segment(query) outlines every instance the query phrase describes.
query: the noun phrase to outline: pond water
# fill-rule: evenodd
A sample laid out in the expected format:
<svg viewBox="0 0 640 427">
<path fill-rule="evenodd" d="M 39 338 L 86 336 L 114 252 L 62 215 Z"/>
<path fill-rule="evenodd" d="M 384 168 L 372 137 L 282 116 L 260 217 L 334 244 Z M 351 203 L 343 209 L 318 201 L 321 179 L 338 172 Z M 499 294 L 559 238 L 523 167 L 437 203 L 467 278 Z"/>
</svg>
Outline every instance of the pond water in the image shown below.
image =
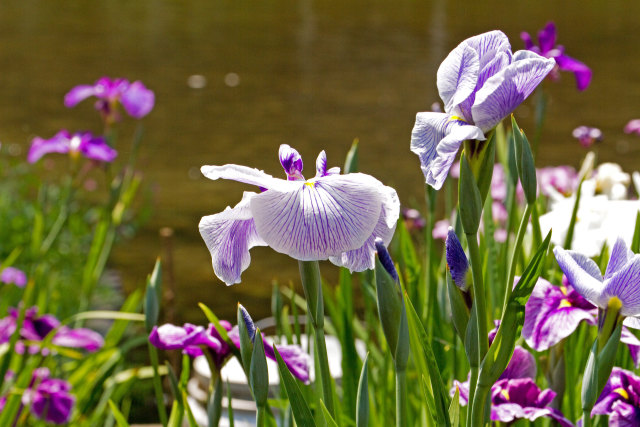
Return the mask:
<svg viewBox="0 0 640 427">
<path fill-rule="evenodd" d="M 509 1 L 465 2 L 464 6 L 444 1 L 260 1 L 109 1 L 60 4 L 30 0 L 1 2 L 0 9 L 0 141 L 20 144 L 24 151 L 34 136 L 50 137 L 61 128 L 101 130 L 90 100 L 69 111 L 62 106 L 62 96 L 77 83 L 91 83 L 103 75 L 141 80 L 156 93 L 156 108 L 143 122 L 145 131 L 139 166 L 144 172 L 153 202 L 153 215 L 134 239 L 116 249 L 111 265 L 122 273 L 126 289 L 142 285 L 161 249 L 159 228 L 173 227 L 175 299 L 171 305 L 179 320 L 204 321 L 195 303 L 204 301 L 222 317 L 234 317 L 236 300 L 258 316 L 268 314 L 272 280 L 298 283 L 297 262 L 266 248 L 252 249 L 252 263 L 241 284 L 227 288 L 212 273 L 209 254 L 196 229 L 200 218 L 236 204 L 247 186 L 231 182 L 212 182 L 199 176 L 200 165 L 233 163 L 251 166 L 282 177 L 276 151 L 283 142 L 298 148 L 310 169 L 319 150 L 326 150 L 330 165 L 341 165 L 354 137 L 361 141 L 360 169 L 397 188 L 402 204 L 422 207 L 423 181 L 417 157 L 409 151 L 410 134 L 417 111 L 427 111 L 438 98 L 435 82 L 436 70 L 448 52 L 466 37 L 497 28 L 509 35 L 514 50 L 522 48 L 519 31 L 537 32 L 548 20 L 554 20 L 567 53 L 591 66 L 594 76 L 589 90 L 578 93 L 572 75 L 563 74 L 560 83 L 544 82 L 551 101 L 537 165 L 566 164 L 577 166 L 585 152 L 571 137 L 571 129 L 583 124 L 601 128 L 606 139 L 598 148 L 601 161 L 618 161 L 628 171 L 639 168 L 640 139 L 623 134 L 622 127 L 631 118 L 640 117 L 640 34 L 639 30 L 640 2 L 619 1 L 513 2 Z M 531 103 L 516 111 L 524 129 L 531 129 Z M 202 88 L 190 88 L 187 79 L 195 74 L 203 77 L 194 79 Z M 126 121 L 120 135 L 131 135 L 134 126 Z M 324 268 L 330 278 L 335 268 Z"/>
</svg>

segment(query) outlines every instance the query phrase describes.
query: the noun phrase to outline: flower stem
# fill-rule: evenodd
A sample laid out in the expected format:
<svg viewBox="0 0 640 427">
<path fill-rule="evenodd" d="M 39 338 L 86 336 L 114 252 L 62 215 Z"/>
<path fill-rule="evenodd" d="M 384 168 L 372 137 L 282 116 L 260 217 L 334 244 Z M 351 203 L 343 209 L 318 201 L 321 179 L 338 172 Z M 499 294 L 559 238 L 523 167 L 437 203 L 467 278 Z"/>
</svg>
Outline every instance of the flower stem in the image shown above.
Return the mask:
<svg viewBox="0 0 640 427">
<path fill-rule="evenodd" d="M 582 418 L 582 426 L 585 427 L 591 427 L 591 423 L 590 410 L 584 410 Z"/>
<path fill-rule="evenodd" d="M 158 369 L 158 356 L 156 348 L 148 341 L 148 348 L 154 375 L 153 378 L 153 383 L 159 418 L 162 425 L 167 427 L 167 416 L 166 409 L 164 405 L 164 397 Z"/>
<path fill-rule="evenodd" d="M 478 365 L 479 367 L 488 350 L 488 343 L 487 320 L 485 295 L 483 281 L 482 267 L 476 234 L 466 234 L 472 270 L 473 280 L 474 302 L 476 304 L 478 339 Z"/>
<path fill-rule="evenodd" d="M 406 371 L 402 370 L 397 370 L 396 373 L 396 427 L 403 427 L 407 426 L 407 405 L 406 407 L 407 399 L 406 375 Z"/>
<path fill-rule="evenodd" d="M 265 413 L 266 411 L 264 406 L 261 405 L 257 407 L 256 420 L 256 427 L 261 427 L 265 426 L 265 420 L 266 422 Z"/>
<path fill-rule="evenodd" d="M 335 417 L 335 408 L 333 396 L 333 391 L 329 367 L 324 332 L 324 312 L 322 288 L 319 266 L 318 261 L 299 261 L 299 268 L 304 292 L 308 307 L 308 311 L 315 331 L 315 342 L 320 370 L 320 375 L 324 402 L 330 414 Z"/>
<path fill-rule="evenodd" d="M 471 426 L 478 427 L 484 426 L 485 422 L 485 407 L 487 406 L 487 402 L 488 394 L 491 388 L 478 383 L 475 392 L 473 403 L 473 407 L 468 409 L 468 410 L 472 411 Z"/>
<path fill-rule="evenodd" d="M 508 274 L 507 281 L 505 285 L 505 296 L 503 306 L 503 312 L 505 311 L 513 289 L 513 283 L 515 276 L 515 271 L 518 258 L 522 250 L 522 245 L 528 222 L 534 206 L 531 204 L 527 204 L 521 220 L 509 263 Z"/>
<path fill-rule="evenodd" d="M 472 406 L 475 394 L 477 381 L 478 377 L 478 366 L 470 366 L 470 373 L 469 392 L 467 413 L 466 422 L 466 426 L 471 426 L 472 418 Z"/>
</svg>

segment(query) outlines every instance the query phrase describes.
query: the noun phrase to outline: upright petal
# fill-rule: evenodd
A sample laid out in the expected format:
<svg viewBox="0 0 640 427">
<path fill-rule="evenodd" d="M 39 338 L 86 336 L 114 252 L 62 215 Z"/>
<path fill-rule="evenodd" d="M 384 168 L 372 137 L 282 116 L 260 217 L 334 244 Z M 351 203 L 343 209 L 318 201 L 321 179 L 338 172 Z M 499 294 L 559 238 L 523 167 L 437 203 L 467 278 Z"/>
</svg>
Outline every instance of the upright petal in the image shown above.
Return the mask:
<svg viewBox="0 0 640 427">
<path fill-rule="evenodd" d="M 534 44 L 530 35 L 528 32 L 521 32 L 520 36 L 521 40 L 525 43 L 525 49 L 530 50 L 534 50 L 534 48 L 537 48 Z"/>
<path fill-rule="evenodd" d="M 619 237 L 616 241 L 612 250 L 605 274 L 604 278 L 605 280 L 610 278 L 625 265 L 634 255 L 632 251 L 628 249 L 626 244 L 623 238 Z"/>
<path fill-rule="evenodd" d="M 412 132 L 411 151 L 419 156 L 422 170 L 428 184 L 437 189 L 441 188 L 462 142 L 470 139 L 485 140 L 484 134 L 478 127 L 469 125 L 462 121 L 454 119 L 449 114 L 425 112 L 416 114 L 416 122 Z"/>
<path fill-rule="evenodd" d="M 632 259 L 623 267 L 618 270 L 610 279 L 606 280 L 602 295 L 603 301 L 607 301 L 612 297 L 616 297 L 621 300 L 622 304 L 620 314 L 624 316 L 636 316 L 640 315 L 640 255 L 634 255 Z"/>
<path fill-rule="evenodd" d="M 343 252 L 360 248 L 373 231 L 381 212 L 382 198 L 379 181 L 367 175 L 355 173 L 346 175 L 330 175 L 305 182 L 295 181 L 288 182 L 297 186 L 290 191 L 275 189 L 264 192 L 251 198 L 250 205 L 258 235 L 272 248 L 299 260 L 320 260 L 339 255 Z"/>
<path fill-rule="evenodd" d="M 603 301 L 602 294 L 604 286 L 601 280 L 594 277 L 595 270 L 599 271 L 597 265 L 590 259 L 576 252 L 565 250 L 559 247 L 554 247 L 554 254 L 559 265 L 576 291 L 591 303 L 599 307 L 606 307 L 606 301 Z"/>
<path fill-rule="evenodd" d="M 293 180 L 305 180 L 302 174 L 303 166 L 303 162 L 301 157 L 297 150 L 294 149 L 287 144 L 282 144 L 279 148 L 279 159 L 281 164 L 287 175 L 288 179 Z"/>
<path fill-rule="evenodd" d="M 85 99 L 95 95 L 96 93 L 95 86 L 91 85 L 80 85 L 71 89 L 64 97 L 64 105 L 68 108 L 73 107 Z"/>
<path fill-rule="evenodd" d="M 556 28 L 554 22 L 548 22 L 544 28 L 538 32 L 538 39 L 541 51 L 543 52 L 543 54 L 551 50 L 555 47 L 556 41 Z"/>
<path fill-rule="evenodd" d="M 552 59 L 547 59 L 529 51 L 519 51 L 514 56 L 512 64 L 502 70 L 497 74 L 488 79 L 483 86 L 477 93 L 475 102 L 472 108 L 472 113 L 474 124 L 486 132 L 496 126 L 503 118 L 507 116 L 526 99 L 554 67 L 556 62 Z"/>
<path fill-rule="evenodd" d="M 155 98 L 154 92 L 146 88 L 144 84 L 138 80 L 129 85 L 122 93 L 120 99 L 121 104 L 130 116 L 139 119 L 145 116 L 154 108 Z"/>
<path fill-rule="evenodd" d="M 592 71 L 587 65 L 573 58 L 563 54 L 554 57 L 554 58 L 560 70 L 573 72 L 575 77 L 578 90 L 582 91 L 589 86 L 592 76 Z"/>
<path fill-rule="evenodd" d="M 206 165 L 201 167 L 201 171 L 204 176 L 211 180 L 226 179 L 240 182 L 268 189 L 279 189 L 283 192 L 297 187 L 297 183 L 289 183 L 284 180 L 275 178 L 260 170 L 239 165 L 228 164 L 221 166 L 212 166 Z"/>
<path fill-rule="evenodd" d="M 506 379 L 535 378 L 537 369 L 535 358 L 532 354 L 520 346 L 515 346 L 513 354 L 505 370 L 499 378 L 499 380 Z"/>
<path fill-rule="evenodd" d="M 450 53 L 441 64 L 437 72 L 437 85 L 440 97 L 444 102 L 446 112 L 450 112 L 459 104 L 472 94 L 475 89 L 480 67 L 478 52 L 465 40 L 452 51 Z"/>
<path fill-rule="evenodd" d="M 250 200 L 255 197 L 255 193 L 245 192 L 242 201 L 232 209 L 229 207 L 223 212 L 201 218 L 199 225 L 199 230 L 211 254 L 213 267 L 215 275 L 228 285 L 239 283 L 241 273 L 250 265 L 250 258 L 249 249 L 255 246 L 265 246 L 266 244 L 257 233 L 249 206 Z"/>
</svg>

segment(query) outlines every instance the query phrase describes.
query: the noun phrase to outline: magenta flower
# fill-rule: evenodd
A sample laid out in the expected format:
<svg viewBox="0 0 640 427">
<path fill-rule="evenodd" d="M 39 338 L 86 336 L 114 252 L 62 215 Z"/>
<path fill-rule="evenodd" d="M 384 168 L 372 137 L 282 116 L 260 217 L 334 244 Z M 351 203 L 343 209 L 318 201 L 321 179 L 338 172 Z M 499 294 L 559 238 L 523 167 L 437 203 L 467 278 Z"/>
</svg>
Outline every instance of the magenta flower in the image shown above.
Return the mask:
<svg viewBox="0 0 640 427">
<path fill-rule="evenodd" d="M 208 328 L 187 324 L 182 327 L 169 324 L 165 324 L 158 327 L 154 326 L 149 337 L 151 344 L 160 349 L 167 350 L 181 350 L 185 354 L 195 357 L 203 354 L 203 348 L 211 356 L 217 368 L 220 369 L 232 354 L 231 348 L 219 335 L 213 324 L 209 324 Z M 294 376 L 306 383 L 309 381 L 309 356 L 297 345 L 278 345 L 278 350 L 285 363 Z M 230 322 L 220 321 L 221 325 L 228 331 L 228 336 L 237 348 L 240 348 L 240 340 L 237 326 L 232 328 Z M 267 339 L 263 339 L 266 356 L 276 361 L 273 345 Z"/>
<path fill-rule="evenodd" d="M 590 83 L 592 75 L 590 68 L 581 62 L 564 54 L 564 46 L 560 45 L 556 45 L 556 30 L 554 22 L 549 22 L 538 34 L 538 38 L 539 46 L 534 45 L 531 36 L 526 32 L 521 32 L 521 39 L 524 41 L 526 49 L 548 58 L 553 58 L 556 62 L 556 66 L 550 75 L 553 80 L 559 79 L 559 74 L 558 70 L 573 72 L 576 80 L 578 90 L 582 91 L 588 87 Z"/>
<path fill-rule="evenodd" d="M 77 132 L 72 134 L 66 130 L 62 130 L 50 139 L 44 139 L 37 137 L 33 139 L 27 158 L 28 162 L 33 163 L 37 161 L 43 156 L 50 153 L 68 153 L 73 157 L 81 154 L 87 158 L 94 160 L 105 162 L 110 162 L 114 160 L 118 153 L 107 144 L 104 138 L 100 137 L 95 137 L 89 132 Z"/>
<path fill-rule="evenodd" d="M 22 398 L 23 405 L 30 407 L 31 412 L 38 418 L 50 423 L 57 424 L 65 424 L 69 421 L 75 402 L 75 397 L 69 393 L 71 386 L 68 382 L 60 379 L 49 378 L 49 370 L 46 368 L 39 368 L 34 371 L 34 375 L 28 389 L 24 391 Z"/>
<path fill-rule="evenodd" d="M 600 129 L 593 127 L 583 126 L 579 126 L 572 131 L 572 136 L 577 139 L 583 147 L 588 148 L 596 142 L 601 142 L 603 138 L 603 135 Z"/>
<path fill-rule="evenodd" d="M 591 412 L 592 416 L 599 414 L 604 415 L 609 415 L 609 426 L 617 427 L 624 426 L 635 426 L 640 425 L 640 378 L 631 372 L 622 369 L 618 367 L 614 367 L 608 381 Z"/>
<path fill-rule="evenodd" d="M 45 339 L 50 332 L 57 328 L 57 331 L 51 342 L 55 345 L 63 347 L 76 348 L 80 348 L 90 352 L 95 352 L 104 345 L 104 341 L 101 335 L 96 332 L 86 328 L 77 328 L 73 329 L 66 326 L 61 326 L 59 321 L 52 315 L 48 314 L 38 317 L 37 314 L 37 307 L 32 307 L 26 311 L 25 318 L 20 333 L 21 340 L 34 341 L 41 341 Z M 0 344 L 9 342 L 10 338 L 17 326 L 18 310 L 11 308 L 8 316 L 0 320 Z M 42 349 L 37 345 L 33 345 L 28 348 L 29 353 L 34 354 L 40 352 L 47 353 L 47 349 Z M 25 350 L 25 344 L 19 340 L 16 346 L 16 351 L 22 354 Z"/>
<path fill-rule="evenodd" d="M 485 133 L 491 130 L 524 101 L 555 66 L 555 61 L 524 49 L 513 54 L 507 36 L 499 31 L 492 31 L 465 40 L 450 53 L 440 66 L 437 73 L 437 84 L 439 93 L 445 105 L 445 113 L 427 112 L 418 113 L 411 140 L 411 151 L 419 156 L 422 170 L 428 184 L 440 190 L 463 140 L 485 140 Z"/>
<path fill-rule="evenodd" d="M 640 135 L 640 119 L 634 119 L 632 120 L 631 120 L 626 124 L 624 128 L 624 132 L 628 134 L 632 134 L 634 133 L 638 135 Z"/>
<path fill-rule="evenodd" d="M 556 193 L 560 193 L 565 196 L 573 193 L 577 187 L 578 183 L 578 175 L 574 168 L 567 166 L 558 166 L 554 167 L 548 167 L 537 169 L 537 180 L 541 193 L 546 196 L 550 196 Z"/>
<path fill-rule="evenodd" d="M 27 284 L 27 279 L 26 274 L 22 271 L 16 268 L 12 267 L 5 267 L 0 274 L 0 282 L 7 284 L 13 284 L 19 287 L 23 287 Z"/>
<path fill-rule="evenodd" d="M 117 111 L 117 107 L 120 103 L 127 113 L 133 117 L 139 119 L 145 116 L 153 109 L 155 100 L 154 92 L 146 88 L 142 82 L 138 81 L 131 83 L 128 80 L 120 78 L 112 79 L 108 77 L 102 77 L 92 85 L 80 85 L 75 87 L 64 96 L 64 105 L 69 108 L 73 107 L 85 99 L 94 96 L 98 98 L 96 105 L 96 109 L 102 113 L 105 118 L 114 121 L 118 119 Z"/>
<path fill-rule="evenodd" d="M 491 420 L 506 423 L 510 423 L 518 419 L 525 419 L 533 421 L 541 417 L 547 417 L 553 419 L 562 426 L 573 426 L 573 424 L 563 416 L 561 412 L 548 406 L 556 396 L 556 393 L 550 389 L 542 391 L 540 389 L 531 378 L 522 378 L 518 379 L 504 379 L 499 381 L 492 387 L 491 394 Z"/>
<path fill-rule="evenodd" d="M 396 191 L 370 176 L 361 173 L 339 174 L 339 168 L 326 169 L 326 154 L 322 150 L 316 162 L 316 176 L 305 180 L 302 174 L 302 161 L 297 151 L 286 145 L 281 145 L 279 154 L 280 160 L 288 179 L 277 179 L 259 170 L 237 165 L 203 166 L 201 171 L 209 180 L 228 179 L 253 185 L 266 190 L 260 193 L 245 192 L 240 203 L 220 213 L 204 217 L 200 221 L 199 230 L 211 254 L 214 273 L 228 285 L 239 283 L 241 274 L 250 264 L 249 250 L 255 246 L 269 246 L 275 250 L 299 260 L 329 260 L 336 265 L 346 267 L 355 272 L 374 268 L 375 238 L 379 237 L 388 245 L 394 232 L 400 209 Z"/>
<path fill-rule="evenodd" d="M 401 210 L 401 214 L 405 222 L 406 228 L 410 231 L 419 231 L 424 228 L 426 224 L 425 220 L 417 209 L 409 208 L 404 208 Z"/>
</svg>

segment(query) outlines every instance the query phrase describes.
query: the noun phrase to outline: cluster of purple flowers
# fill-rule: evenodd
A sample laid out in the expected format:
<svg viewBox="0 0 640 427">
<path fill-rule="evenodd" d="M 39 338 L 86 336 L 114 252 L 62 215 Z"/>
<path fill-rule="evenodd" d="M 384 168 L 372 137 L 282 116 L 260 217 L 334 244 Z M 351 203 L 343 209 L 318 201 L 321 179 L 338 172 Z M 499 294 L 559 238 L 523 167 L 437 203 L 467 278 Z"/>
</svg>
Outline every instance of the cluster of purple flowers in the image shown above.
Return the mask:
<svg viewBox="0 0 640 427">
<path fill-rule="evenodd" d="M 149 337 L 150 342 L 157 348 L 165 350 L 179 350 L 192 357 L 201 356 L 205 350 L 214 362 L 217 369 L 220 369 L 232 354 L 231 346 L 220 335 L 213 324 L 209 324 L 207 328 L 186 323 L 182 327 L 169 324 L 154 326 Z M 309 383 L 309 356 L 297 345 L 279 345 L 278 350 L 285 363 L 293 375 L 305 383 Z M 237 326 L 233 327 L 226 321 L 220 321 L 221 326 L 228 332 L 228 337 L 236 347 L 240 349 L 240 338 Z M 268 340 L 263 339 L 266 357 L 276 361 L 273 345 Z"/>
<path fill-rule="evenodd" d="M 20 330 L 20 340 L 16 345 L 16 351 L 21 354 L 26 350 L 33 354 L 41 352 L 48 353 L 47 349 L 43 349 L 36 343 L 44 340 L 55 329 L 55 334 L 52 338 L 51 343 L 57 346 L 83 349 L 89 352 L 95 352 L 103 346 L 104 341 L 101 335 L 94 331 L 86 328 L 70 328 L 61 324 L 53 315 L 48 314 L 37 316 L 38 307 L 33 307 L 26 310 L 24 321 Z M 18 309 L 10 308 L 8 316 L 0 320 L 0 344 L 9 342 L 10 338 L 16 329 L 19 313 Z"/>
<path fill-rule="evenodd" d="M 111 124 L 121 119 L 118 111 L 120 104 L 130 116 L 139 119 L 145 116 L 152 110 L 155 100 L 155 94 L 138 81 L 131 83 L 127 80 L 119 78 L 102 77 L 94 85 L 78 85 L 65 95 L 64 104 L 69 108 L 74 106 L 83 100 L 92 96 L 98 98 L 96 109 L 100 111 L 106 124 Z M 36 137 L 32 142 L 27 158 L 30 163 L 35 163 L 43 156 L 50 153 L 68 153 L 74 158 L 81 154 L 87 158 L 99 162 L 111 162 L 117 157 L 117 152 L 109 145 L 104 137 L 94 136 L 91 132 L 83 131 L 72 133 L 63 129 L 51 138 L 47 139 Z"/>
</svg>

